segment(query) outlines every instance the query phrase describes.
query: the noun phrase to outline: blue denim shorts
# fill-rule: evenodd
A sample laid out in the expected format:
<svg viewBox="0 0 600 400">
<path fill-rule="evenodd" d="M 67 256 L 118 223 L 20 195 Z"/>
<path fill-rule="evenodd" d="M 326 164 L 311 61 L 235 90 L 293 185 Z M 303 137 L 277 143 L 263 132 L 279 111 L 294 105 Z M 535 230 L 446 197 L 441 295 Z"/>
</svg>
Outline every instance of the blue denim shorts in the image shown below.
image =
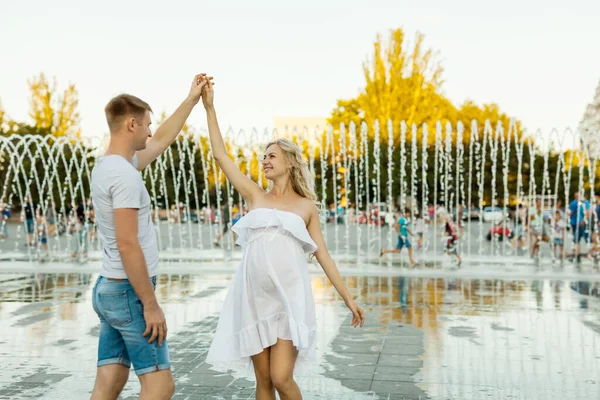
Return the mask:
<svg viewBox="0 0 600 400">
<path fill-rule="evenodd" d="M 110 280 L 100 275 L 94 287 L 92 297 L 92 305 L 100 320 L 99 342 L 97 367 L 112 364 L 120 364 L 129 367 L 133 364 L 137 376 L 156 371 L 170 369 L 170 361 L 167 341 L 164 339 L 160 348 L 157 339 L 149 344 L 148 340 L 150 336 L 142 336 L 146 328 L 142 304 L 128 280 Z M 156 287 L 156 277 L 151 277 L 153 286 Z"/>
<path fill-rule="evenodd" d="M 571 225 L 571 227 L 573 235 L 573 241 L 578 245 L 582 238 L 585 242 L 589 242 L 589 236 L 587 231 L 586 228 L 580 225 Z"/>
<path fill-rule="evenodd" d="M 34 220 L 32 219 L 26 219 L 27 233 L 29 234 L 33 234 L 34 232 Z"/>
<path fill-rule="evenodd" d="M 396 247 L 396 249 L 401 249 L 405 246 L 408 250 L 409 249 L 412 247 L 411 243 L 408 239 L 401 236 L 398 236 L 398 241 Z"/>
</svg>

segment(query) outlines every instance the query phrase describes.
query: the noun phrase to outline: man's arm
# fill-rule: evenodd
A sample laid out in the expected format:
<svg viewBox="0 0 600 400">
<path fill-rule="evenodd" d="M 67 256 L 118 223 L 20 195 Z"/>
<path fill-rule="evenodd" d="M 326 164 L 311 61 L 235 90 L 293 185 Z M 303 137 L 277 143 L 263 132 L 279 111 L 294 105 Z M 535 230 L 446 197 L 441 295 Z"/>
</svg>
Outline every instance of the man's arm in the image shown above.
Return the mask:
<svg viewBox="0 0 600 400">
<path fill-rule="evenodd" d="M 162 346 L 162 341 L 167 337 L 167 327 L 164 315 L 156 299 L 153 287 L 148 272 L 144 255 L 138 239 L 138 210 L 131 208 L 120 208 L 114 210 L 114 217 L 115 231 L 117 246 L 127 277 L 140 301 L 142 302 L 144 310 L 144 316 L 146 323 L 146 329 L 142 336 L 147 336 L 150 332 L 152 333 L 148 343 L 151 343 L 154 339 L 158 338 L 159 346 Z"/>
<path fill-rule="evenodd" d="M 143 150 L 136 152 L 138 161 L 137 165 L 137 169 L 141 171 L 151 163 L 169 147 L 174 141 L 183 127 L 193 108 L 199 101 L 202 89 L 206 83 L 207 79 L 212 79 L 212 77 L 206 78 L 206 74 L 202 73 L 195 76 L 188 96 L 171 116 L 161 124 L 152 138 L 148 140 L 147 147 Z"/>
</svg>

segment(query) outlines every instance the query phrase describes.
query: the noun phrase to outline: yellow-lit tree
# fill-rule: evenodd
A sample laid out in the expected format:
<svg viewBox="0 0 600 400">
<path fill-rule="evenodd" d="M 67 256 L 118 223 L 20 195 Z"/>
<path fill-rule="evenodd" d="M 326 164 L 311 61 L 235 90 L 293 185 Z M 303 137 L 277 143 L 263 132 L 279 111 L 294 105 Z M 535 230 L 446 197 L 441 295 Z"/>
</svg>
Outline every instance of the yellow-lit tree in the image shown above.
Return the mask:
<svg viewBox="0 0 600 400">
<path fill-rule="evenodd" d="M 34 77 L 28 81 L 30 92 L 30 110 L 29 115 L 33 120 L 36 127 L 50 130 L 53 136 L 58 137 L 75 134 L 78 138 L 80 135 L 80 117 L 77 109 L 79 98 L 77 90 L 72 83 L 61 93 L 59 93 L 55 78 L 51 84 L 42 72 L 38 76 Z"/>
<path fill-rule="evenodd" d="M 380 124 L 381 140 L 387 140 L 387 120 L 393 121 L 394 130 L 398 131 L 401 121 L 405 121 L 410 126 L 414 123 L 420 126 L 425 122 L 434 127 L 437 120 L 457 120 L 458 110 L 441 93 L 443 69 L 437 59 L 437 54 L 431 49 L 424 48 L 424 35 L 417 33 L 412 48 L 405 39 L 405 35 L 402 29 L 391 30 L 387 43 L 379 34 L 374 44 L 372 57 L 363 63 L 363 69 L 365 80 L 365 87 L 355 99 L 339 100 L 328 121 L 337 129 L 340 123 L 350 124 L 351 121 L 358 125 L 364 121 L 371 127 L 377 119 Z"/>
</svg>

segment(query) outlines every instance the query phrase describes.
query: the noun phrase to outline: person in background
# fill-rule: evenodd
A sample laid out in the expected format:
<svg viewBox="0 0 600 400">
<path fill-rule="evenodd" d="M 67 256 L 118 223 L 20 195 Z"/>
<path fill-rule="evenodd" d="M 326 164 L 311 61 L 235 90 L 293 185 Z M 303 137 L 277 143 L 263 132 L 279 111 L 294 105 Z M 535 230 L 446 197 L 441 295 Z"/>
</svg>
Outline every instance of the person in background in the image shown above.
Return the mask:
<svg viewBox="0 0 600 400">
<path fill-rule="evenodd" d="M 87 227 L 89 238 L 88 237 L 89 243 L 93 243 L 95 241 L 96 237 L 96 232 L 97 226 L 95 222 L 95 214 L 93 204 L 91 198 L 88 198 L 87 203 Z"/>
<path fill-rule="evenodd" d="M 419 249 L 423 247 L 424 238 L 425 224 L 424 218 L 420 215 L 419 215 L 416 220 L 415 227 L 415 232 L 417 235 L 417 248 Z"/>
<path fill-rule="evenodd" d="M 534 258 L 539 255 L 540 247 L 540 242 L 549 242 L 550 238 L 547 231 L 544 219 L 542 205 L 542 199 L 537 197 L 535 206 L 531 208 L 529 212 L 530 230 L 531 257 Z"/>
<path fill-rule="evenodd" d="M 27 236 L 27 246 L 34 246 L 35 244 L 34 231 L 35 233 L 35 223 L 34 216 L 35 206 L 29 197 L 25 197 L 24 200 L 23 212 L 26 224 Z"/>
<path fill-rule="evenodd" d="M 566 224 L 564 220 L 561 215 L 561 212 L 557 209 L 554 214 L 552 230 L 552 243 L 554 259 L 564 259 L 564 242 L 566 229 Z"/>
<path fill-rule="evenodd" d="M 45 221 L 47 225 L 48 235 L 52 236 L 56 236 L 56 208 L 54 202 L 50 202 L 46 210 Z"/>
<path fill-rule="evenodd" d="M 435 208 L 433 204 L 434 203 L 429 203 L 428 206 L 428 211 L 427 209 L 428 217 L 428 221 L 433 221 L 435 214 Z"/>
<path fill-rule="evenodd" d="M 178 224 L 180 223 L 180 219 L 179 210 L 175 204 L 172 204 L 171 207 L 170 216 L 171 214 L 171 221 L 169 221 L 173 224 Z"/>
<path fill-rule="evenodd" d="M 82 201 L 79 201 L 77 208 L 77 216 L 79 229 L 77 239 L 78 246 L 76 251 L 81 254 L 80 255 L 84 260 L 87 256 L 89 244 L 89 221 L 87 217 L 88 213 L 87 212 L 86 207 Z"/>
<path fill-rule="evenodd" d="M 436 224 L 440 224 L 445 223 L 448 218 L 448 211 L 444 205 L 439 203 L 435 212 L 436 222 Z"/>
<path fill-rule="evenodd" d="M 8 220 L 9 220 L 11 216 L 10 205 L 6 203 L 0 203 L 0 238 L 4 239 L 8 238 L 9 234 L 8 229 Z"/>
<path fill-rule="evenodd" d="M 36 212 L 37 239 L 37 244 L 44 250 L 44 255 L 48 255 L 47 232 L 46 221 L 40 206 L 38 206 Z"/>
<path fill-rule="evenodd" d="M 445 250 L 446 254 L 450 255 L 454 255 L 458 260 L 457 267 L 460 267 L 462 263 L 462 259 L 459 253 L 457 244 L 458 240 L 458 236 L 457 232 L 450 219 L 447 219 L 445 223 L 444 229 L 444 233 L 446 237 L 446 246 Z"/>
<path fill-rule="evenodd" d="M 390 249 L 381 249 L 380 253 L 380 257 L 388 253 L 401 253 L 402 249 L 406 247 L 412 268 L 414 268 L 416 264 L 413 257 L 412 246 L 410 241 L 408 237 L 413 235 L 409 228 L 411 216 L 411 211 L 407 207 L 404 211 L 404 216 L 401 217 L 395 225 L 395 229 L 398 236 L 398 240 L 396 248 Z"/>
<path fill-rule="evenodd" d="M 569 205 L 570 226 L 573 233 L 573 244 L 575 247 L 573 255 L 579 263 L 580 260 L 580 245 L 581 239 L 585 239 L 586 234 L 585 205 L 583 201 L 580 201 L 580 193 L 576 192 L 573 199 Z"/>
<path fill-rule="evenodd" d="M 590 234 L 590 246 L 589 257 L 594 258 L 598 256 L 600 251 L 600 192 L 595 195 L 595 200 L 593 205 L 590 205 L 589 218 Z"/>
<path fill-rule="evenodd" d="M 528 227 L 528 210 L 526 206 L 522 204 L 518 204 L 517 208 L 515 220 L 515 232 L 513 236 L 512 243 L 512 248 L 520 248 L 526 250 Z"/>
<path fill-rule="evenodd" d="M 460 232 L 460 234 L 461 238 L 464 234 L 464 208 L 462 204 L 459 204 L 457 208 L 456 217 L 456 225 L 458 228 Z"/>
<path fill-rule="evenodd" d="M 80 245 L 79 242 L 79 233 L 82 229 L 77 213 L 77 205 L 74 203 L 72 203 L 68 211 L 68 217 L 67 230 L 70 236 L 71 247 L 72 251 L 71 257 L 75 260 L 78 258 L 78 253 Z"/>
<path fill-rule="evenodd" d="M 220 247 L 220 241 L 225 234 L 229 231 L 231 218 L 230 215 L 230 209 L 228 204 L 224 203 L 221 207 L 221 215 L 222 223 L 223 229 L 222 227 L 222 232 L 218 234 L 218 235 L 213 243 L 215 247 Z"/>
</svg>

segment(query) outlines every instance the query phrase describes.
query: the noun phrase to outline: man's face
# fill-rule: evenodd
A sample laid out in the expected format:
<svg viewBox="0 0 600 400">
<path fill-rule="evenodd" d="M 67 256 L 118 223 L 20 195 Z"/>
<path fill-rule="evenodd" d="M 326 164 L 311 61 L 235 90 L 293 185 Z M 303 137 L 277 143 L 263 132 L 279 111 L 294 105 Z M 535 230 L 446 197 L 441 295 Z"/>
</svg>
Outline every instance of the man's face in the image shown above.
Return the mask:
<svg viewBox="0 0 600 400">
<path fill-rule="evenodd" d="M 134 137 L 134 145 L 136 151 L 142 150 L 146 148 L 146 142 L 152 135 L 150 128 L 151 122 L 150 112 L 146 110 L 144 114 L 143 118 L 135 118 L 134 131 L 133 135 Z"/>
</svg>

